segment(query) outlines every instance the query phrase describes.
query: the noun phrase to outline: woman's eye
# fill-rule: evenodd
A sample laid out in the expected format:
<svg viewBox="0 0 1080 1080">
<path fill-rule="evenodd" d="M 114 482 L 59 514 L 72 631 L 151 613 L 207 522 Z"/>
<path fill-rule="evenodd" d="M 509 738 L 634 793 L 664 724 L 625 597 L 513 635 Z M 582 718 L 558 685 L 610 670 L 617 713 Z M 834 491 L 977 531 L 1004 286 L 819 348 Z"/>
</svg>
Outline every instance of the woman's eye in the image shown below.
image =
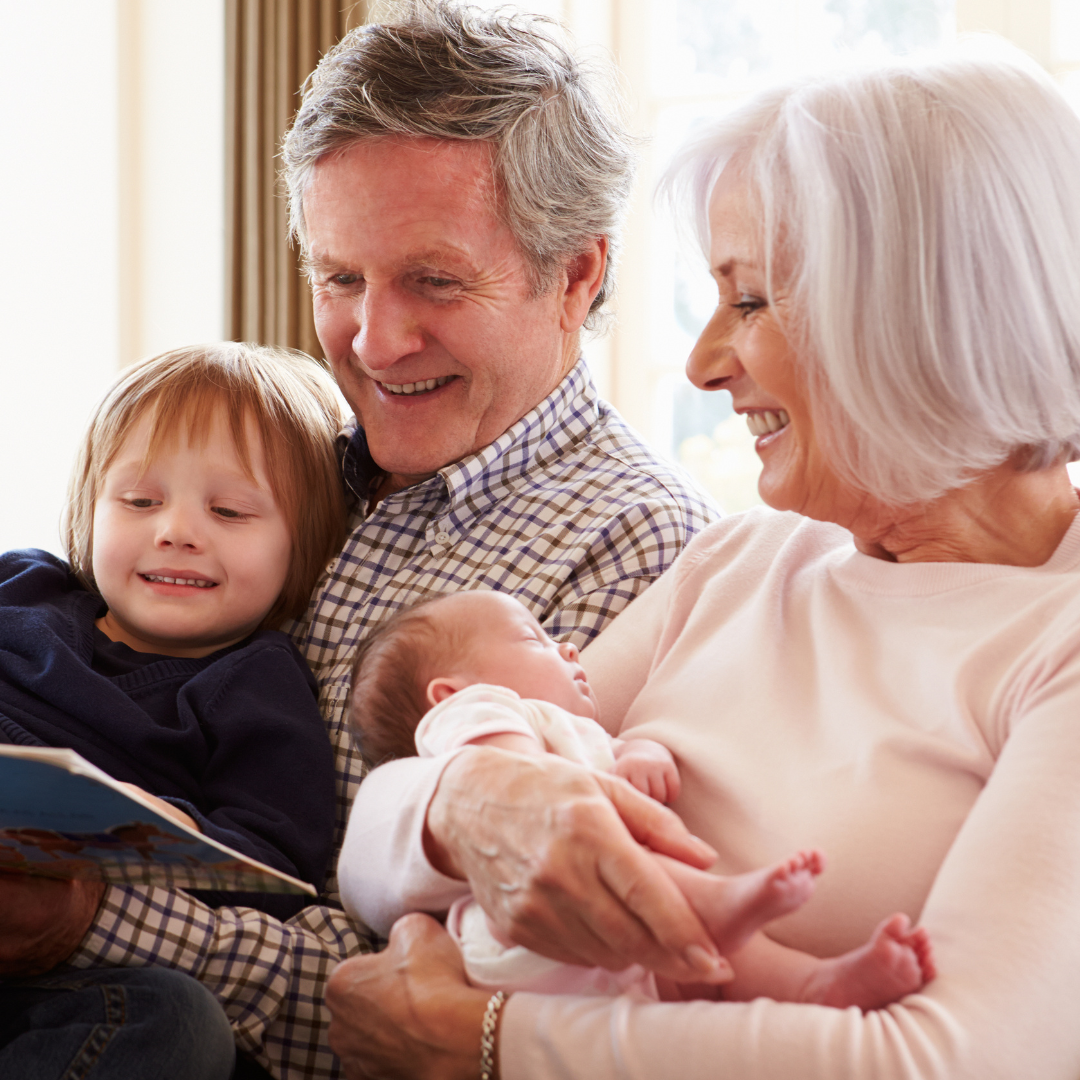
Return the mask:
<svg viewBox="0 0 1080 1080">
<path fill-rule="evenodd" d="M 765 301 L 761 298 L 746 294 L 741 294 L 739 301 L 730 306 L 739 311 L 743 317 L 745 317 L 755 311 L 765 306 Z"/>
</svg>

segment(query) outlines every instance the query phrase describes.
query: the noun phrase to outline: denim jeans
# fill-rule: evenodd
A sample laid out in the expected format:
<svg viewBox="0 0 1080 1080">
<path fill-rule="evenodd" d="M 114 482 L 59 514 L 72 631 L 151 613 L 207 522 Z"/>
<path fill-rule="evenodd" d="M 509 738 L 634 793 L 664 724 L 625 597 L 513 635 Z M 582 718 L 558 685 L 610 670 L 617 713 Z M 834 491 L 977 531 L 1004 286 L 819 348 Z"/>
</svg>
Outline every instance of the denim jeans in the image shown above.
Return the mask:
<svg viewBox="0 0 1080 1080">
<path fill-rule="evenodd" d="M 229 1080 L 234 1070 L 235 1050 L 229 1023 L 216 999 L 196 981 L 171 969 L 146 967 L 55 971 L 35 979 L 0 982 L 0 1076 L 6 1080 L 182 1080 Z"/>
</svg>

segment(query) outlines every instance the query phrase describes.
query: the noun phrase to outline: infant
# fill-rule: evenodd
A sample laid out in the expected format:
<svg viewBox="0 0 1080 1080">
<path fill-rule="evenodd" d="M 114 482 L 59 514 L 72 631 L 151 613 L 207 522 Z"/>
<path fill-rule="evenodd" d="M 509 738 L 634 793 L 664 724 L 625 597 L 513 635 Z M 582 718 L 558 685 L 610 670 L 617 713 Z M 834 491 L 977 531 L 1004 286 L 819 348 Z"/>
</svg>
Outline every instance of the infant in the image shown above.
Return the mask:
<svg viewBox="0 0 1080 1080">
<path fill-rule="evenodd" d="M 530 612 L 513 598 L 491 591 L 469 591 L 427 601 L 397 613 L 363 641 L 355 666 L 349 715 L 366 760 L 372 767 L 394 757 L 439 755 L 465 745 L 487 745 L 525 755 L 553 753 L 591 768 L 611 772 L 660 802 L 670 802 L 679 795 L 679 771 L 668 749 L 648 739 L 610 737 L 597 721 L 598 708 L 573 644 L 551 640 Z M 900 913 L 879 924 L 867 944 L 839 957 L 823 959 L 776 944 L 760 928 L 806 903 L 825 864 L 821 852 L 802 850 L 778 865 L 733 876 L 714 875 L 653 852 L 732 965 L 731 979 L 719 987 L 660 985 L 651 973 L 635 965 L 619 973 L 558 963 L 501 939 L 471 896 L 457 902 L 448 915 L 447 928 L 461 949 L 470 983 L 482 987 L 552 993 L 615 994 L 633 992 L 652 998 L 674 999 L 707 996 L 739 1001 L 761 996 L 841 1007 L 879 1008 L 917 990 L 935 975 L 928 936 Z"/>
</svg>

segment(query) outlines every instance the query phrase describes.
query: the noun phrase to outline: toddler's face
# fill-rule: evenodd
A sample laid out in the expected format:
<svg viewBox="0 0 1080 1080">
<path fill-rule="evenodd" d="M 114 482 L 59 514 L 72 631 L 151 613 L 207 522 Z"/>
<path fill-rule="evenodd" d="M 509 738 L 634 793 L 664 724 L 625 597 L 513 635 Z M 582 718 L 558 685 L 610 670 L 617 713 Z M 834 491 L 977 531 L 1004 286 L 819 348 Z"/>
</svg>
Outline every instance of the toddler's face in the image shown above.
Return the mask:
<svg viewBox="0 0 1080 1080">
<path fill-rule="evenodd" d="M 144 417 L 129 434 L 103 479 L 93 518 L 93 574 L 110 611 L 97 624 L 111 638 L 140 651 L 179 656 L 200 656 L 241 640 L 257 628 L 281 593 L 290 563 L 291 539 L 288 524 L 270 490 L 261 440 L 249 424 L 247 444 L 255 482 L 245 474 L 221 412 L 214 419 L 204 446 L 192 447 L 182 429 L 143 472 L 142 465 L 149 437 L 149 417 Z"/>
<path fill-rule="evenodd" d="M 542 700 L 555 704 L 576 715 L 597 719 L 598 708 L 584 671 L 578 662 L 578 649 L 572 643 L 557 643 L 547 635 L 532 614 L 513 598 L 500 593 L 476 591 L 458 594 L 440 603 L 443 617 L 458 620 L 469 630 L 469 647 L 452 674 L 459 676 L 464 684 L 488 683 L 512 689 L 522 697 Z"/>
</svg>

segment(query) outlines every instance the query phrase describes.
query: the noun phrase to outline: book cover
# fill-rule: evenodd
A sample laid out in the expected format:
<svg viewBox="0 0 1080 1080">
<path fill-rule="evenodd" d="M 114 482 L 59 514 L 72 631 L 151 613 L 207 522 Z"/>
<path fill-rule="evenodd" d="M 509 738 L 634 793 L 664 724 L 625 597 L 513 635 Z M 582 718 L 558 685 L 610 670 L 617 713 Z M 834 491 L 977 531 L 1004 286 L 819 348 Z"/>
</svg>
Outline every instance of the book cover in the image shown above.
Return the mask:
<svg viewBox="0 0 1080 1080">
<path fill-rule="evenodd" d="M 89 879 L 121 884 L 152 884 L 185 888 L 317 895 L 313 887 L 231 849 L 159 813 L 149 803 L 135 795 L 72 750 L 0 744 L 0 869 L 62 879 Z"/>
</svg>

